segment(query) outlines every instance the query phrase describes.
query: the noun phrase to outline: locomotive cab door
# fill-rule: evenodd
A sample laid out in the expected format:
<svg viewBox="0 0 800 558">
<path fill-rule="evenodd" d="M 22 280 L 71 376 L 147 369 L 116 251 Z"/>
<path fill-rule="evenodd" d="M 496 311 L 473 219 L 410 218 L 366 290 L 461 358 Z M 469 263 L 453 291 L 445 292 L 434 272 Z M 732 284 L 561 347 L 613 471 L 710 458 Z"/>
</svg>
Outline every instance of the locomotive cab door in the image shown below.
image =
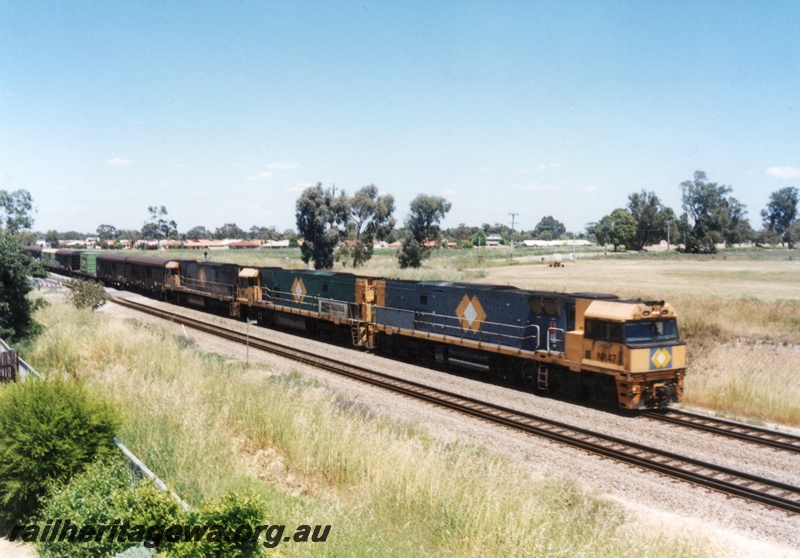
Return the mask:
<svg viewBox="0 0 800 558">
<path fill-rule="evenodd" d="M 261 301 L 260 273 L 258 269 L 252 268 L 242 268 L 239 272 L 238 277 L 237 298 L 246 300 L 250 302 Z"/>
<path fill-rule="evenodd" d="M 171 261 L 166 264 L 164 274 L 164 283 L 165 287 L 180 287 L 180 283 L 179 262 Z"/>
</svg>

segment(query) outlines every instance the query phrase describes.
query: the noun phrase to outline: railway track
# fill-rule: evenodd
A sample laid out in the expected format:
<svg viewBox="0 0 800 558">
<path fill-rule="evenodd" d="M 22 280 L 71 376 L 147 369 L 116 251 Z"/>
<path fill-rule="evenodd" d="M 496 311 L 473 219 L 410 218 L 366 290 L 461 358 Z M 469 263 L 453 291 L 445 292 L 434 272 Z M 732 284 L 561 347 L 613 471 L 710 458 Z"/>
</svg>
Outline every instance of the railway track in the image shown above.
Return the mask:
<svg viewBox="0 0 800 558">
<path fill-rule="evenodd" d="M 714 433 L 720 435 L 739 439 L 754 443 L 781 449 L 787 451 L 800 453 L 800 437 L 767 429 L 727 420 L 671 409 L 663 411 L 641 412 L 640 416 L 655 420 Z"/>
<path fill-rule="evenodd" d="M 619 438 L 597 433 L 556 421 L 481 401 L 382 373 L 359 366 L 341 362 L 293 347 L 253 337 L 199 320 L 120 298 L 113 298 L 112 302 L 214 335 L 304 363 L 478 418 L 642 468 L 727 494 L 736 496 L 795 514 L 800 514 L 800 488 L 783 483 L 648 447 Z"/>
</svg>

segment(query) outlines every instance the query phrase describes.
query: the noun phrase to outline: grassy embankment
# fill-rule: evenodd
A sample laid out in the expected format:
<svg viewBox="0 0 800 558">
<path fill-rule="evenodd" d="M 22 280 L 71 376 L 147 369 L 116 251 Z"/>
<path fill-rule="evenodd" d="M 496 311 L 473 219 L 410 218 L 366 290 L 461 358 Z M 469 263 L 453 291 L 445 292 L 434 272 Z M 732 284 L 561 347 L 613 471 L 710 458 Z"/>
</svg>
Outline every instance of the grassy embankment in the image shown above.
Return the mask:
<svg viewBox="0 0 800 558">
<path fill-rule="evenodd" d="M 628 522 L 618 507 L 599 501 L 560 478 L 540 478 L 535 471 L 478 447 L 445 443 L 427 434 L 420 425 L 400 424 L 374 415 L 368 407 L 294 375 L 274 375 L 268 367 L 251 367 L 200 351 L 160 329 L 74 309 L 57 302 L 36 316 L 48 328 L 26 356 L 41 370 L 73 374 L 126 409 L 120 437 L 160 476 L 192 503 L 218 496 L 231 489 L 250 487 L 269 501 L 268 517 L 272 523 L 333 525 L 330 538 L 325 544 L 285 544 L 277 549 L 288 555 L 385 556 L 422 555 L 511 556 L 575 555 L 610 556 L 681 556 L 705 553 L 701 541 L 676 541 Z"/>
</svg>

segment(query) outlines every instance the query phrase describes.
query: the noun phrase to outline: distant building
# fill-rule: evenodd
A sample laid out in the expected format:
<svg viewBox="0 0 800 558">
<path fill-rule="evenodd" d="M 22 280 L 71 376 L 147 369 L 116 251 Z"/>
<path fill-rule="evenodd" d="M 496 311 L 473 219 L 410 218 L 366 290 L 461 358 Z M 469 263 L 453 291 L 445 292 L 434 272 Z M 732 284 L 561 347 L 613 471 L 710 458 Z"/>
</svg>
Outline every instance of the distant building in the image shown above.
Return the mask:
<svg viewBox="0 0 800 558">
<path fill-rule="evenodd" d="M 259 247 L 262 249 L 268 249 L 289 248 L 290 240 L 267 240 Z"/>
<path fill-rule="evenodd" d="M 501 236 L 499 235 L 490 235 L 486 237 L 486 246 L 489 247 L 499 246 L 503 240 Z"/>
<path fill-rule="evenodd" d="M 529 240 L 524 240 L 520 243 L 524 247 L 559 247 L 566 246 L 585 247 L 595 245 L 591 241 L 584 239 L 547 240 L 542 240 L 533 239 Z"/>
</svg>

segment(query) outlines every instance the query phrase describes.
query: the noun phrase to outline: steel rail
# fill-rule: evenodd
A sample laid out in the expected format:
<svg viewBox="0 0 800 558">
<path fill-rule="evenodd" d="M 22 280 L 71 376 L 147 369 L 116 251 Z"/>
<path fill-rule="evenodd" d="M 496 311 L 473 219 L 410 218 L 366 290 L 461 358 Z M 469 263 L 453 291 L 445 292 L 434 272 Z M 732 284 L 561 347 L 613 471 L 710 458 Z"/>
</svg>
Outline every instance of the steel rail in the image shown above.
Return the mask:
<svg viewBox="0 0 800 558">
<path fill-rule="evenodd" d="M 738 471 L 607 435 L 449 392 L 358 366 L 336 361 L 313 353 L 251 336 L 249 340 L 250 346 L 260 349 L 437 405 L 531 434 L 685 481 L 796 514 L 800 514 L 800 488 L 755 475 Z M 113 302 L 214 335 L 241 343 L 246 343 L 247 335 L 199 320 L 125 299 L 113 298 Z"/>
<path fill-rule="evenodd" d="M 800 453 L 800 436 L 783 433 L 773 430 L 708 416 L 696 414 L 675 409 L 667 409 L 663 411 L 645 411 L 640 413 L 641 416 L 654 420 L 671 423 L 689 428 L 701 430 L 754 443 L 777 448 L 787 451 Z"/>
</svg>

